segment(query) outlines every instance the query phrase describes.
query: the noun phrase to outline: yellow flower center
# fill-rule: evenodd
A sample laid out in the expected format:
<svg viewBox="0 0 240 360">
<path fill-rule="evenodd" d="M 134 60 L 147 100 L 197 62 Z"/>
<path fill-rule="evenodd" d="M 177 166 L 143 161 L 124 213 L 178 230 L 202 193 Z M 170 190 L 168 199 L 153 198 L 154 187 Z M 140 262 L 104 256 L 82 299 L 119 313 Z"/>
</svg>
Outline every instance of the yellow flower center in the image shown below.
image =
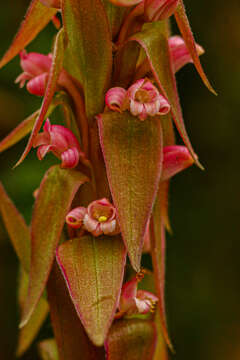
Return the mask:
<svg viewBox="0 0 240 360">
<path fill-rule="evenodd" d="M 99 217 L 98 220 L 101 224 L 101 222 L 106 222 L 107 221 L 107 217 L 102 215 L 102 216 Z"/>
</svg>

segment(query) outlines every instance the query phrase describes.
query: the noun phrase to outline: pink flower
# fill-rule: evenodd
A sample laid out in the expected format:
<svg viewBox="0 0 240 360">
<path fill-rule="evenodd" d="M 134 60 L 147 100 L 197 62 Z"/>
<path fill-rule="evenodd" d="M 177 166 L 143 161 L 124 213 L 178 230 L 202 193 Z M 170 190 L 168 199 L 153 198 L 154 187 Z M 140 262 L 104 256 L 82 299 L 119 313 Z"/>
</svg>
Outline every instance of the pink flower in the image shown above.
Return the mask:
<svg viewBox="0 0 240 360">
<path fill-rule="evenodd" d="M 138 116 L 140 120 L 145 120 L 148 116 L 163 115 L 167 114 L 170 110 L 170 105 L 165 97 L 161 95 L 156 87 L 147 79 L 140 79 L 135 82 L 127 91 L 120 87 L 111 88 L 106 94 L 105 98 L 105 102 L 108 108 L 112 109 L 110 110 L 121 112 L 125 110 L 129 110 L 133 116 Z"/>
<path fill-rule="evenodd" d="M 170 110 L 170 105 L 166 98 L 161 95 L 156 87 L 147 79 L 139 79 L 128 89 L 127 94 L 130 103 L 129 104 L 130 111 L 134 116 L 138 116 L 140 120 L 145 120 L 148 116 L 163 115 L 167 114 Z"/>
<path fill-rule="evenodd" d="M 116 218 L 116 210 L 114 206 L 105 198 L 94 201 L 87 206 L 87 211 L 85 217 L 84 215 L 83 223 L 85 230 L 91 232 L 94 236 L 98 236 L 102 234 L 113 235 L 118 234 L 120 231 Z"/>
<path fill-rule="evenodd" d="M 172 59 L 174 71 L 176 72 L 179 70 L 188 63 L 189 63 L 193 62 L 192 58 L 186 45 L 182 37 L 180 36 L 171 36 L 168 41 L 170 52 Z M 204 53 L 204 50 L 200 45 L 196 44 L 197 51 L 200 56 Z"/>
<path fill-rule="evenodd" d="M 144 4 L 144 8 L 145 16 L 148 21 L 154 21 L 167 19 L 169 17 L 174 13 L 178 5 L 179 1 L 180 0 L 145 0 Z"/>
<path fill-rule="evenodd" d="M 123 316 L 130 316 L 136 314 L 146 314 L 154 311 L 156 303 L 157 303 L 158 299 L 155 295 L 150 292 L 142 290 L 137 290 L 138 284 L 140 280 L 137 276 L 123 285 L 118 310 L 120 311 L 116 314 L 116 318 L 119 318 Z"/>
<path fill-rule="evenodd" d="M 84 207 L 77 207 L 70 211 L 66 217 L 66 220 L 67 224 L 73 228 L 77 229 L 82 227 L 83 223 L 84 216 L 86 215 L 87 211 L 88 210 Z"/>
<path fill-rule="evenodd" d="M 53 7 L 59 9 L 60 7 L 60 0 L 41 0 L 39 1 L 45 5 L 45 6 L 49 7 Z"/>
<path fill-rule="evenodd" d="M 19 83 L 21 88 L 24 86 L 26 81 L 28 81 L 27 86 L 27 90 L 32 94 L 40 96 L 44 95 L 49 73 L 51 67 L 52 61 L 52 54 L 46 55 L 41 54 L 37 53 L 27 53 L 25 50 L 20 53 L 20 59 L 21 59 L 20 63 L 23 70 L 23 73 L 20 74 L 14 82 Z"/>
<path fill-rule="evenodd" d="M 39 147 L 37 153 L 39 160 L 42 160 L 48 152 L 52 152 L 57 157 L 62 160 L 61 167 L 64 168 L 73 168 L 77 166 L 80 158 L 85 158 L 84 153 L 82 152 L 78 141 L 74 134 L 68 129 L 66 127 L 59 125 L 51 125 L 50 121 L 51 120 L 47 119 L 43 127 L 43 132 L 38 134 L 34 142 L 33 147 Z"/>
<path fill-rule="evenodd" d="M 170 146 L 164 147 L 163 152 L 164 156 L 163 161 L 163 168 L 162 172 L 161 181 L 165 181 L 169 179 L 178 173 L 182 171 L 190 166 L 194 163 L 194 161 L 188 150 L 185 146 L 173 145 L 174 146 Z"/>
<path fill-rule="evenodd" d="M 97 200 L 90 203 L 87 208 L 83 207 L 78 207 L 69 212 L 66 218 L 66 221 L 68 225 L 74 228 L 81 228 L 90 232 L 95 236 L 99 236 L 103 234 L 110 235 L 115 235 L 121 232 L 120 231 L 116 218 L 116 210 L 114 206 L 105 198 Z"/>
<path fill-rule="evenodd" d="M 124 110 L 124 104 L 126 99 L 126 95 L 127 91 L 123 88 L 119 87 L 114 87 L 110 89 L 109 89 L 105 97 L 105 102 L 108 108 L 114 111 L 122 112 Z"/>
</svg>

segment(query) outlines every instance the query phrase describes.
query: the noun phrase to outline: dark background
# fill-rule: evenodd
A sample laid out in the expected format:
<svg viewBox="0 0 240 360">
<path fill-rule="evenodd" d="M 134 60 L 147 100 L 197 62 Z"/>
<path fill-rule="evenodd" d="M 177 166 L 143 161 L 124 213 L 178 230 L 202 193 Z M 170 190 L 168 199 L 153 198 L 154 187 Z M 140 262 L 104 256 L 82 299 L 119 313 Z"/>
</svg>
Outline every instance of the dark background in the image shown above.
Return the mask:
<svg viewBox="0 0 240 360">
<path fill-rule="evenodd" d="M 206 71 L 219 95 L 215 97 L 205 88 L 193 67 L 189 64 L 177 76 L 186 125 L 193 145 L 206 169 L 205 173 L 194 167 L 179 175 L 172 181 L 170 207 L 173 235 L 168 237 L 166 293 L 166 299 L 170 332 L 176 348 L 176 354 L 172 359 L 181 360 L 240 360 L 240 285 L 239 192 L 240 175 L 239 166 L 239 140 L 240 120 L 239 116 L 240 94 L 240 6 L 239 0 L 204 0 L 198 1 L 184 0 L 197 41 L 205 48 L 207 53 L 201 57 Z M 16 345 L 18 316 L 16 301 L 16 289 L 18 273 L 18 263 L 1 222 L 0 223 L 0 360 L 13 360 Z M 32 193 L 38 186 L 45 171 L 54 160 L 51 156 L 42 162 L 36 161 L 36 156 L 33 151 L 21 166 L 12 171 L 12 167 L 23 151 L 26 139 L 0 156 L 1 171 L 0 178 L 14 202 L 29 223 L 33 200 Z M 19 60 L 17 58 L 0 71 L 0 137 L 2 138 L 21 121 L 40 106 L 40 99 L 28 94 L 26 90 L 19 90 L 14 81 L 20 71 Z M 22 19 L 29 2 L 28 0 L 10 0 L 3 3 L 0 15 L 0 56 L 5 52 Z M 27 49 L 47 53 L 51 48 L 51 41 L 55 31 L 53 25 L 49 25 Z M 33 347 L 23 359 L 37 359 Z"/>
</svg>

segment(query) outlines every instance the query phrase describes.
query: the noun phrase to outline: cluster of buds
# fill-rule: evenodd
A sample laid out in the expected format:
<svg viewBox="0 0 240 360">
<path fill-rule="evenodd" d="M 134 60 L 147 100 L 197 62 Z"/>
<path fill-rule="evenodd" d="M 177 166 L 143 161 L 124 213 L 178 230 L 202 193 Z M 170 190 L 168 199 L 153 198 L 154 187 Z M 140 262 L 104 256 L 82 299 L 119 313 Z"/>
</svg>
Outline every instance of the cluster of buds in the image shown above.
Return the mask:
<svg viewBox="0 0 240 360">
<path fill-rule="evenodd" d="M 23 73 L 20 74 L 14 82 L 19 83 L 21 88 L 24 86 L 26 81 L 28 81 L 27 85 L 27 89 L 30 93 L 38 96 L 42 96 L 44 95 L 48 79 L 49 73 L 52 63 L 52 54 L 45 55 L 33 52 L 28 54 L 25 50 L 20 53 L 20 63 L 23 70 Z"/>
<path fill-rule="evenodd" d="M 105 102 L 108 108 L 114 111 L 123 112 L 121 111 L 129 110 L 132 115 L 137 116 L 141 120 L 145 120 L 148 116 L 165 115 L 170 111 L 170 105 L 165 97 L 159 93 L 158 89 L 154 86 L 150 80 L 146 78 L 138 80 L 126 90 L 124 88 L 118 87 L 111 88 L 106 94 L 105 98 Z"/>
<path fill-rule="evenodd" d="M 79 207 L 75 208 L 69 212 L 66 218 L 66 221 L 69 226 L 76 229 L 80 229 L 81 228 L 91 233 L 95 236 L 99 236 L 103 234 L 110 235 L 117 235 L 120 231 L 119 226 L 117 222 L 116 215 L 116 210 L 114 206 L 105 198 L 97 200 L 90 203 L 87 208 L 83 207 Z"/>
<path fill-rule="evenodd" d="M 119 311 L 116 313 L 115 318 L 119 318 L 125 316 L 131 316 L 137 314 L 145 314 L 154 312 L 158 298 L 153 293 L 143 290 L 138 290 L 138 283 L 141 281 L 142 277 L 137 275 L 133 279 L 127 282 L 123 285 L 118 308 Z"/>
<path fill-rule="evenodd" d="M 38 134 L 34 142 L 33 146 L 38 147 L 37 154 L 39 160 L 42 160 L 48 152 L 52 152 L 57 158 L 61 159 L 61 168 L 73 168 L 77 166 L 80 159 L 84 159 L 85 156 L 81 149 L 78 141 L 72 131 L 65 127 L 60 125 L 51 125 L 50 121 L 51 120 L 47 119 L 43 127 L 43 132 Z"/>
</svg>

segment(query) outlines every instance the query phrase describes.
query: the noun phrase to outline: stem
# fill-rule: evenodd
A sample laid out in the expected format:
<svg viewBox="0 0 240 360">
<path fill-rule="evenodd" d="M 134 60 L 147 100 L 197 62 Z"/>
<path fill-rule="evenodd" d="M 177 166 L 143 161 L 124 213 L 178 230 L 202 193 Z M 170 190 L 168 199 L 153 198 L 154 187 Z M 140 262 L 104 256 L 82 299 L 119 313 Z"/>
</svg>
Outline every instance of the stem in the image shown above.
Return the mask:
<svg viewBox="0 0 240 360">
<path fill-rule="evenodd" d="M 118 45 L 123 44 L 126 39 L 128 35 L 128 31 L 131 27 L 132 28 L 133 23 L 138 17 L 143 15 L 144 13 L 144 3 L 142 2 L 133 9 L 129 14 L 125 20 L 120 32 L 117 43 Z"/>
<path fill-rule="evenodd" d="M 83 98 L 79 90 L 72 79 L 64 69 L 61 74 L 59 79 L 58 84 L 65 89 L 73 100 L 75 109 L 76 116 L 80 129 L 82 144 L 83 150 L 86 155 L 87 158 L 89 154 L 88 133 L 88 123 L 87 118 L 85 112 L 85 107 Z"/>
</svg>

